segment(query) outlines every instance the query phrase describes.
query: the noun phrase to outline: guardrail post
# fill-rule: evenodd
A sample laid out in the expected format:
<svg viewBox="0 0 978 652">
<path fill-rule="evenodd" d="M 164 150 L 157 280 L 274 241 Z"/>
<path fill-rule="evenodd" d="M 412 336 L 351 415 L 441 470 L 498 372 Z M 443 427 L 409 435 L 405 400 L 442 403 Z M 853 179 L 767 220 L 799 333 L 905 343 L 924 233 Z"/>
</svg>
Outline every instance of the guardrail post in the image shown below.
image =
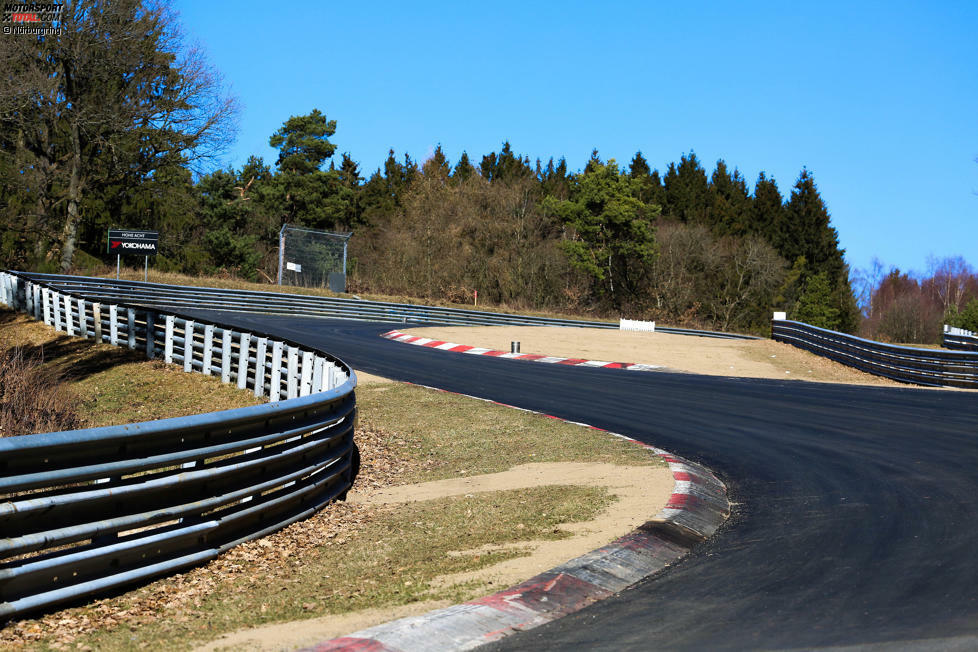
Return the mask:
<svg viewBox="0 0 978 652">
<path fill-rule="evenodd" d="M 223 330 L 222 343 L 221 378 L 222 383 L 230 383 L 232 332 L 226 328 Z"/>
<path fill-rule="evenodd" d="M 51 318 L 50 301 L 50 290 L 47 288 L 43 288 L 42 291 L 43 315 L 43 322 L 47 325 L 52 325 L 53 323 Z"/>
<path fill-rule="evenodd" d="M 272 362 L 271 377 L 269 391 L 269 398 L 273 401 L 278 401 L 281 397 L 282 384 L 281 379 L 283 343 L 280 341 L 274 341 L 272 349 Z"/>
<path fill-rule="evenodd" d="M 265 391 L 265 375 L 267 352 L 267 338 L 261 337 L 257 340 L 256 351 L 256 358 L 255 375 L 254 394 L 257 398 L 263 396 Z"/>
<path fill-rule="evenodd" d="M 147 309 L 146 314 L 146 355 L 147 359 L 154 359 L 156 354 L 155 341 L 155 314 Z"/>
<path fill-rule="evenodd" d="M 54 329 L 59 332 L 63 330 L 61 316 L 62 302 L 60 293 L 56 292 L 51 292 L 51 302 L 54 321 Z"/>
<path fill-rule="evenodd" d="M 127 308 L 127 343 L 129 350 L 136 350 L 135 318 L 135 310 L 131 308 Z"/>
<path fill-rule="evenodd" d="M 299 391 L 299 396 L 306 396 L 311 393 L 314 357 L 312 352 L 302 351 L 301 376 Z"/>
<path fill-rule="evenodd" d="M 110 343 L 114 346 L 118 346 L 118 333 L 119 329 L 118 318 L 118 306 L 112 303 L 109 307 Z"/>
<path fill-rule="evenodd" d="M 298 397 L 298 378 L 299 374 L 298 363 L 298 349 L 290 345 L 287 355 L 287 375 L 286 379 L 287 391 L 287 398 L 291 399 Z"/>
<path fill-rule="evenodd" d="M 32 289 L 33 289 L 34 306 L 35 316 L 38 320 L 42 319 L 41 294 L 41 287 L 35 284 Z"/>
<path fill-rule="evenodd" d="M 71 297 L 67 295 L 63 295 L 63 302 L 65 313 L 65 331 L 72 336 L 75 334 L 73 318 L 72 319 Z"/>
<path fill-rule="evenodd" d="M 186 320 L 184 328 L 184 359 L 183 363 L 185 372 L 192 372 L 193 343 L 194 325 L 194 321 L 190 320 Z"/>
<path fill-rule="evenodd" d="M 237 387 L 240 389 L 246 389 L 247 385 L 247 380 L 250 352 L 251 333 L 241 333 L 239 341 L 239 357 L 237 371 Z"/>
<path fill-rule="evenodd" d="M 202 372 L 205 375 L 211 375 L 211 369 L 213 353 L 213 344 L 214 326 L 208 323 L 204 328 L 203 368 Z"/>
<path fill-rule="evenodd" d="M 93 317 L 95 337 L 97 344 L 102 344 L 103 342 L 101 303 L 93 303 L 92 309 L 93 313 Z"/>
<path fill-rule="evenodd" d="M 314 393 L 323 391 L 324 371 L 326 360 L 319 356 L 315 356 L 311 391 Z"/>
<path fill-rule="evenodd" d="M 167 364 L 172 364 L 173 360 L 173 345 L 174 323 L 175 317 L 172 315 L 167 315 L 165 319 L 164 352 L 164 362 Z"/>
<path fill-rule="evenodd" d="M 89 335 L 86 312 L 84 299 L 79 298 L 76 302 L 81 337 L 88 339 Z"/>
<path fill-rule="evenodd" d="M 325 390 L 330 390 L 336 387 L 337 384 L 336 379 L 336 368 L 335 364 L 331 363 L 327 363 L 327 372 L 325 380 L 326 384 Z"/>
</svg>

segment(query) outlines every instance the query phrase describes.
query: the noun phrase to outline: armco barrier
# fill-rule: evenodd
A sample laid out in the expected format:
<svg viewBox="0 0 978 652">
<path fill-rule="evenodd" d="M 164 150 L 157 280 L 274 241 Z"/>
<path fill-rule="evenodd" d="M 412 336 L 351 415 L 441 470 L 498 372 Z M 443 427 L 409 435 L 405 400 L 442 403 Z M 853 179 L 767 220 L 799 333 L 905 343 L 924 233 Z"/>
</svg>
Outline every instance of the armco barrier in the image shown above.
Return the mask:
<svg viewBox="0 0 978 652">
<path fill-rule="evenodd" d="M 103 304 L 63 292 L 15 274 L 0 272 L 0 300 L 70 334 L 121 345 L 183 365 L 184 370 L 213 374 L 273 400 L 263 405 L 185 417 L 108 427 L 0 438 L 0 620 L 139 582 L 209 560 L 237 544 L 264 535 L 306 517 L 347 491 L 357 470 L 358 458 L 353 438 L 356 419 L 355 376 L 346 364 L 324 352 L 300 347 L 292 343 L 124 304 Z"/>
<path fill-rule="evenodd" d="M 970 351 L 978 351 L 978 334 L 968 330 L 944 325 L 942 341 L 942 346 L 948 349 Z"/>
<path fill-rule="evenodd" d="M 785 320 L 773 320 L 772 325 L 772 338 L 787 343 L 869 373 L 908 383 L 935 386 L 947 386 L 978 389 L 978 353 L 924 349 L 885 344 L 815 327 L 807 324 Z"/>
<path fill-rule="evenodd" d="M 25 275 L 67 292 L 75 292 L 96 300 L 124 301 L 141 305 L 173 308 L 205 306 L 212 309 L 312 316 L 386 322 L 409 322 L 454 325 L 506 325 L 582 327 L 619 329 L 618 323 L 583 320 L 560 319 L 452 308 L 267 292 L 181 286 L 74 276 L 30 274 Z M 663 327 L 657 326 L 656 332 L 734 339 L 757 339 L 750 336 L 710 331 Z"/>
</svg>

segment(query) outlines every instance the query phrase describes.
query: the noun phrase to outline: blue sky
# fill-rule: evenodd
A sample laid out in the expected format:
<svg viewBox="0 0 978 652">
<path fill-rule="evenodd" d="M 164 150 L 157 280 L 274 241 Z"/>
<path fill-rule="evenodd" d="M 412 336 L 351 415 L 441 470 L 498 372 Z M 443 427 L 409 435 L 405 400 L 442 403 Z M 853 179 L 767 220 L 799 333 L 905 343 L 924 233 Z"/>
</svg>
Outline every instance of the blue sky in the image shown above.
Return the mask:
<svg viewBox="0 0 978 652">
<path fill-rule="evenodd" d="M 786 197 L 804 165 L 813 172 L 851 266 L 866 269 L 874 256 L 903 269 L 924 270 L 927 257 L 961 255 L 978 267 L 978 3 L 972 2 L 741 3 L 680 2 L 442 3 L 208 3 L 179 0 L 175 4 L 188 39 L 198 41 L 243 105 L 238 138 L 224 162 L 238 167 L 253 153 L 274 164 L 276 154 L 267 139 L 289 117 L 319 109 L 339 124 L 333 142 L 360 163 L 365 176 L 382 164 L 389 148 L 423 161 L 439 142 L 453 163 L 464 149 L 476 161 L 509 139 L 515 151 L 533 159 L 565 156 L 572 171 L 582 169 L 592 149 L 625 165 L 638 149 L 659 170 L 693 150 L 710 173 L 718 158 L 740 169 L 752 187 L 760 170 L 775 178 Z"/>
</svg>

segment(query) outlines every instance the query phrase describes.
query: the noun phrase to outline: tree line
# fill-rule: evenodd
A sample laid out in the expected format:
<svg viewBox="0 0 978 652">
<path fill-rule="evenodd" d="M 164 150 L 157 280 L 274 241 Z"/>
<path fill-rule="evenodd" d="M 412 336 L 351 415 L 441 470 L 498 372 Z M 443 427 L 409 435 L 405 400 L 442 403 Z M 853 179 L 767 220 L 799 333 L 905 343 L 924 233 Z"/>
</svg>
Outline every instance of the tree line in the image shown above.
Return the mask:
<svg viewBox="0 0 978 652">
<path fill-rule="evenodd" d="M 350 153 L 336 150 L 337 122 L 318 109 L 286 119 L 268 140 L 278 153 L 274 163 L 253 155 L 241 166 L 214 170 L 207 165 L 232 140 L 237 106 L 198 51 L 184 47 L 177 22 L 166 4 L 124 0 L 114 3 L 70 2 L 61 35 L 2 40 L 0 52 L 13 73 L 0 78 L 0 255 L 5 265 L 51 271 L 82 269 L 107 259 L 104 242 L 108 227 L 160 230 L 159 268 L 191 274 L 226 273 L 269 282 L 277 272 L 277 235 L 283 223 L 330 231 L 351 231 L 348 286 L 354 291 L 419 297 L 434 300 L 469 301 L 476 290 L 481 300 L 512 307 L 640 318 L 726 330 L 765 332 L 772 310 L 786 310 L 790 317 L 825 327 L 856 333 L 863 320 L 837 234 L 810 170 L 803 169 L 786 194 L 763 172 L 751 186 L 740 172 L 720 159 L 709 174 L 693 151 L 659 171 L 638 151 L 627 163 L 603 159 L 596 150 L 582 170 L 570 171 L 565 158 L 529 159 L 504 142 L 498 151 L 450 162 L 440 146 L 423 162 L 390 150 L 382 166 L 366 174 Z"/>
</svg>

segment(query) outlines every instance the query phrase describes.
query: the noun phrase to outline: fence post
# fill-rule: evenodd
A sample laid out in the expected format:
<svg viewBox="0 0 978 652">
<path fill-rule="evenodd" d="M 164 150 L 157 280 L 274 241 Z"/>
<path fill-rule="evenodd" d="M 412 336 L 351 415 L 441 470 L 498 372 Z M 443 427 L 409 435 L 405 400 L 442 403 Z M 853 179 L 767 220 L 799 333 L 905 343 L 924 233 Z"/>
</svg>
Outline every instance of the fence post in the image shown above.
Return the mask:
<svg viewBox="0 0 978 652">
<path fill-rule="evenodd" d="M 148 359 L 154 359 L 156 354 L 155 341 L 155 314 L 147 309 L 146 314 L 146 355 Z"/>
<path fill-rule="evenodd" d="M 131 308 L 127 308 L 127 320 L 128 324 L 127 341 L 128 348 L 131 350 L 136 350 L 135 317 L 135 311 Z"/>
<path fill-rule="evenodd" d="M 54 327 L 56 331 L 62 331 L 61 309 L 62 305 L 61 294 L 55 291 L 51 293 L 51 299 L 54 321 Z"/>
<path fill-rule="evenodd" d="M 95 337 L 97 345 L 103 343 L 101 303 L 93 303 L 92 310 L 93 308 L 93 317 Z"/>
<path fill-rule="evenodd" d="M 118 306 L 114 304 L 109 306 L 110 336 L 110 343 L 114 346 L 118 346 L 118 332 L 119 328 L 118 319 Z"/>
<path fill-rule="evenodd" d="M 308 396 L 311 392 L 312 380 L 314 360 L 314 356 L 312 352 L 303 351 L 301 365 L 301 378 L 299 392 L 299 396 Z"/>
<path fill-rule="evenodd" d="M 283 343 L 280 341 L 274 341 L 272 349 L 272 360 L 271 379 L 269 391 L 269 397 L 271 401 L 280 401 L 282 385 L 281 379 Z"/>
<path fill-rule="evenodd" d="M 222 383 L 230 383 L 231 361 L 231 355 L 232 331 L 226 328 L 223 330 L 222 343 L 221 378 Z"/>
<path fill-rule="evenodd" d="M 76 303 L 78 311 L 78 317 L 80 333 L 83 338 L 88 339 L 89 335 L 86 313 L 85 304 L 86 303 L 84 299 L 79 298 Z"/>
<path fill-rule="evenodd" d="M 185 322 L 184 333 L 184 337 L 185 341 L 184 346 L 184 372 L 192 372 L 193 343 L 194 323 L 191 319 Z"/>
<path fill-rule="evenodd" d="M 288 350 L 287 358 L 288 362 L 287 371 L 287 398 L 291 399 L 298 397 L 298 376 L 299 372 L 298 365 L 298 349 L 291 345 Z"/>
<path fill-rule="evenodd" d="M 316 356 L 314 365 L 311 391 L 315 393 L 323 391 L 324 370 L 326 361 L 323 357 Z"/>
<path fill-rule="evenodd" d="M 250 347 L 251 337 L 250 333 L 241 333 L 239 341 L 239 357 L 237 371 L 237 387 L 240 389 L 246 389 L 247 383 L 247 377 L 250 354 Z"/>
<path fill-rule="evenodd" d="M 40 320 L 42 318 L 41 297 L 41 287 L 35 284 L 34 283 L 33 288 L 33 300 L 35 314 L 34 317 Z"/>
<path fill-rule="evenodd" d="M 256 350 L 255 382 L 254 387 L 254 396 L 259 397 L 264 396 L 265 384 L 265 375 L 267 352 L 267 338 L 259 337 L 257 341 Z"/>
<path fill-rule="evenodd" d="M 50 303 L 50 290 L 47 288 L 42 288 L 43 317 L 43 322 L 48 325 L 52 325 L 53 324 L 51 316 Z"/>
<path fill-rule="evenodd" d="M 214 326 L 208 323 L 204 328 L 203 368 L 203 375 L 211 375 L 211 370 L 213 351 L 213 344 Z"/>
<path fill-rule="evenodd" d="M 174 322 L 175 318 L 172 314 L 165 317 L 164 353 L 164 362 L 167 364 L 172 364 L 173 360 L 173 342 Z"/>
<path fill-rule="evenodd" d="M 73 336 L 75 334 L 74 323 L 72 318 L 71 301 L 71 297 L 67 295 L 63 295 L 63 303 L 65 311 L 65 330 L 68 334 Z"/>
</svg>

